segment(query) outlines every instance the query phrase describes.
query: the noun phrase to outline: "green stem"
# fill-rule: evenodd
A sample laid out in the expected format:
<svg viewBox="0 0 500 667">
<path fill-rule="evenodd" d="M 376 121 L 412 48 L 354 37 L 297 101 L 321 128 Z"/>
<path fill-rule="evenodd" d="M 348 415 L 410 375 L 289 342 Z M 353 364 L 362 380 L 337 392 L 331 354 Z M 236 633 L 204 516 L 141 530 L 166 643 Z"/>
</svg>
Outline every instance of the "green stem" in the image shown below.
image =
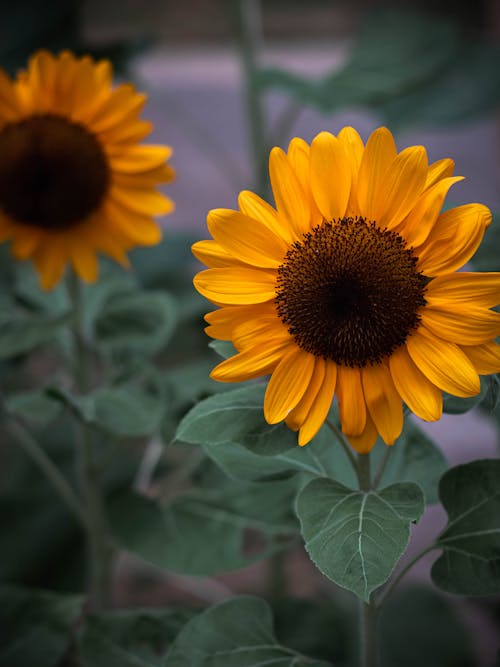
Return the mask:
<svg viewBox="0 0 500 667">
<path fill-rule="evenodd" d="M 402 579 L 415 564 L 425 555 L 437 547 L 434 542 L 415 554 L 391 581 L 385 589 L 379 596 L 377 602 L 377 606 L 380 608 Z"/>
<path fill-rule="evenodd" d="M 367 603 L 361 600 L 359 602 L 359 612 L 360 652 L 360 667 L 376 667 L 378 661 L 377 656 L 377 609 L 372 599 Z"/>
<path fill-rule="evenodd" d="M 376 667 L 378 660 L 377 633 L 377 609 L 372 595 L 369 602 L 359 601 L 359 623 L 360 645 L 360 667 Z M 358 454 L 357 461 L 357 471 L 360 490 L 366 493 L 370 492 L 374 488 L 371 477 L 371 470 L 370 453 L 365 454 Z"/>
<path fill-rule="evenodd" d="M 20 424 L 12 418 L 6 418 L 6 429 L 21 446 L 27 454 L 40 469 L 59 495 L 61 499 L 76 519 L 82 526 L 86 530 L 88 526 L 87 518 L 78 498 L 62 474 L 41 446 L 29 432 Z"/>
<path fill-rule="evenodd" d="M 95 609 L 100 610 L 109 607 L 111 603 L 111 588 L 112 566 L 114 556 L 104 512 L 102 493 L 99 476 L 99 470 L 95 460 L 93 435 L 88 425 L 77 419 L 76 423 L 77 449 L 77 464 L 82 495 L 86 506 L 88 520 L 87 525 L 87 534 L 90 569 L 90 596 Z M 73 309 L 72 327 L 74 375 L 75 385 L 78 391 L 83 394 L 89 390 L 88 356 L 84 330 L 83 304 L 81 284 L 77 276 L 72 271 L 68 278 L 68 290 Z"/>
<path fill-rule="evenodd" d="M 248 111 L 248 116 L 254 175 L 258 194 L 265 195 L 267 190 L 266 149 L 264 141 L 264 117 L 262 100 L 257 76 L 258 72 L 257 56 L 261 34 L 260 9 L 260 0 L 238 0 L 235 4 L 236 30 L 243 69 L 246 101 L 246 107 Z"/>
</svg>

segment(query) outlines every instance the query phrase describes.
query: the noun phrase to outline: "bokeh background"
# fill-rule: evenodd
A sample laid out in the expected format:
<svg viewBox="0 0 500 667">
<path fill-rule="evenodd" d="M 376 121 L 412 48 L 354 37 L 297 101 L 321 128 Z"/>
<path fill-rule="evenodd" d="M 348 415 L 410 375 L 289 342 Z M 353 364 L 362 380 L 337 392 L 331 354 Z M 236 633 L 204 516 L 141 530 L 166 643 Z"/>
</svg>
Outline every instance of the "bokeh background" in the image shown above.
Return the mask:
<svg viewBox="0 0 500 667">
<path fill-rule="evenodd" d="M 249 0 L 245 2 L 214 0 L 50 0 L 0 1 L 0 65 L 13 74 L 37 48 L 70 49 L 112 59 L 119 79 L 129 79 L 150 96 L 145 116 L 156 125 L 151 140 L 172 145 L 177 179 L 167 190 L 176 203 L 176 211 L 164 220 L 165 242 L 160 248 L 137 254 L 137 265 L 147 283 L 161 282 L 174 253 L 187 279 L 199 268 L 189 253 L 190 242 L 207 236 L 205 220 L 209 208 L 235 207 L 239 190 L 254 189 L 268 195 L 265 158 L 271 145 L 286 146 L 293 135 L 310 141 L 321 129 L 336 133 L 345 125 L 354 125 L 364 139 L 378 126 L 386 123 L 395 134 L 399 148 L 414 144 L 425 144 L 431 161 L 450 156 L 456 161 L 456 173 L 467 177 L 448 196 L 447 206 L 479 201 L 500 212 L 500 3 L 496 0 L 458 3 L 451 0 L 401 0 L 396 4 L 366 0 Z M 121 603 L 158 605 L 183 598 L 212 602 L 237 591 L 262 592 L 265 576 L 263 563 L 211 581 L 162 575 L 125 559 L 121 566 Z M 452 464 L 498 455 L 498 427 L 493 416 L 477 409 L 465 414 L 445 415 L 441 422 L 424 426 L 426 431 L 437 441 Z M 468 622 L 476 665 L 494 666 L 499 646 L 499 600 L 461 602 L 449 597 L 458 614 Z M 300 550 L 284 564 L 291 594 L 307 598 L 324 584 Z M 416 529 L 410 555 L 437 534 L 446 521 L 443 510 L 432 506 Z M 476 264 L 479 269 L 499 270 L 499 232 L 492 225 Z M 427 581 L 431 555 L 412 572 L 412 580 Z M 198 299 L 194 307 L 186 295 L 188 306 L 202 314 L 204 306 Z M 201 337 L 193 343 L 195 350 L 207 343 Z M 242 31 L 241 12 L 245 12 L 247 31 Z M 130 570 L 141 576 L 130 585 Z"/>
</svg>

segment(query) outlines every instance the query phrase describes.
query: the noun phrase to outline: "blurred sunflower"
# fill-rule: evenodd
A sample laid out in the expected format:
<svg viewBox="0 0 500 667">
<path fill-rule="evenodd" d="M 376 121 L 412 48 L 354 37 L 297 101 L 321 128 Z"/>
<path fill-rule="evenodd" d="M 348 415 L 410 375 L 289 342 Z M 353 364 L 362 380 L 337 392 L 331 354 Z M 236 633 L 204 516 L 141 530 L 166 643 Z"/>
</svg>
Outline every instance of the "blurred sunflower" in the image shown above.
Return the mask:
<svg viewBox="0 0 500 667">
<path fill-rule="evenodd" d="M 112 88 L 112 68 L 108 61 L 94 62 L 89 56 L 78 58 L 66 51 L 57 56 L 40 50 L 31 58 L 28 68 L 11 81 L 0 69 L 0 240 L 12 239 L 12 252 L 17 259 L 32 259 L 39 273 L 42 286 L 49 290 L 59 281 L 66 265 L 71 264 L 82 279 L 90 282 L 96 280 L 98 272 L 97 252 L 103 252 L 124 265 L 129 265 L 125 252 L 138 245 L 152 245 L 159 242 L 162 233 L 151 216 L 169 213 L 173 208 L 172 202 L 156 190 L 156 185 L 173 180 L 174 172 L 166 163 L 172 152 L 169 147 L 139 144 L 151 131 L 153 125 L 138 118 L 146 99 L 129 83 Z"/>
<path fill-rule="evenodd" d="M 286 153 L 275 147 L 270 154 L 270 174 L 276 209 L 248 190 L 239 195 L 239 211 L 217 209 L 208 214 L 208 227 L 213 239 L 195 243 L 193 253 L 210 268 L 196 275 L 194 282 L 199 292 L 221 308 L 207 315 L 209 336 L 233 342 L 239 353 L 219 364 L 211 374 L 217 381 L 238 382 L 270 374 L 263 407 L 266 420 L 272 424 L 285 420 L 290 428 L 299 432 L 299 445 L 305 445 L 313 438 L 325 420 L 335 394 L 343 432 L 357 452 L 368 452 L 379 434 L 388 446 L 394 443 L 403 427 L 402 401 L 423 420 L 436 421 L 442 416 L 442 391 L 465 398 L 480 392 L 479 375 L 500 371 L 500 346 L 493 341 L 500 332 L 500 314 L 489 309 L 500 301 L 500 273 L 455 272 L 474 254 L 492 217 L 487 207 L 472 203 L 440 213 L 448 188 L 462 178 L 452 176 L 454 162 L 447 158 L 428 165 L 425 148 L 415 145 L 398 153 L 391 133 L 384 127 L 373 132 L 365 146 L 355 130 L 347 126 L 337 136 L 322 131 L 310 144 L 294 137 Z"/>
</svg>

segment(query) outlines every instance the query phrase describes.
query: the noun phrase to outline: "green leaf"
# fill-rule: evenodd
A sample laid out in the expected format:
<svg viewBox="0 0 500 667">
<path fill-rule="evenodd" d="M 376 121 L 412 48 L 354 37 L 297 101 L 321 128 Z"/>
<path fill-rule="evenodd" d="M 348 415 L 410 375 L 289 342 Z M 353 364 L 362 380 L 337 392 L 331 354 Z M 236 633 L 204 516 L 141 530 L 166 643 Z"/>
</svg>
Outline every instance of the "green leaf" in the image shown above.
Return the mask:
<svg viewBox="0 0 500 667">
<path fill-rule="evenodd" d="M 436 541 L 436 547 L 443 549 L 443 553 L 433 565 L 431 575 L 435 584 L 447 592 L 463 595 L 486 595 L 500 592 L 500 459 L 477 461 L 452 468 L 442 477 L 439 487 L 439 494 L 441 501 L 449 516 L 449 522 Z"/>
<path fill-rule="evenodd" d="M 250 448 L 254 453 L 270 455 L 284 451 L 295 445 L 297 436 L 283 423 L 271 426 L 266 423 L 263 413 L 263 405 L 265 385 L 258 384 L 214 395 L 200 402 L 184 417 L 179 425 L 176 435 L 176 440 L 201 445 L 216 445 L 229 442 L 234 442 Z"/>
<path fill-rule="evenodd" d="M 91 425 L 96 426 L 106 432 L 121 437 L 138 437 L 151 434 L 158 429 L 165 409 L 165 398 L 164 393 L 159 386 L 141 386 L 133 384 L 124 384 L 119 386 L 99 388 L 90 394 L 83 396 L 75 396 L 58 388 L 49 388 L 50 396 L 56 398 L 75 412 L 81 420 Z"/>
<path fill-rule="evenodd" d="M 417 425 L 412 419 L 406 419 L 402 434 L 389 453 L 390 457 L 381 480 L 381 487 L 397 482 L 415 482 L 422 489 L 427 504 L 433 504 L 438 502 L 438 486 L 439 480 L 448 467 L 446 459 L 438 447 Z M 387 451 L 387 446 L 379 441 L 372 452 L 373 470 L 377 470 L 377 463 Z"/>
<path fill-rule="evenodd" d="M 55 667 L 59 664 L 71 641 L 71 631 L 81 612 L 83 600 L 80 596 L 58 594 L 47 591 L 29 589 L 13 586 L 5 586 L 0 589 L 0 664 L 6 667 L 26 667 L 31 664 L 40 667 Z"/>
<path fill-rule="evenodd" d="M 14 415 L 34 422 L 42 426 L 51 422 L 58 416 L 61 410 L 61 403 L 43 390 L 36 390 L 12 394 L 6 398 L 5 403 L 7 411 Z"/>
<path fill-rule="evenodd" d="M 451 22 L 417 12 L 398 11 L 393 8 L 367 13 L 348 62 L 340 71 L 334 71 L 318 81 L 313 81 L 281 70 L 264 70 L 260 75 L 260 84 L 266 88 L 278 88 L 284 90 L 303 103 L 310 104 L 325 112 L 344 107 L 377 105 L 384 101 L 401 95 L 404 91 L 413 89 L 431 80 L 451 63 L 458 50 L 456 27 Z"/>
<path fill-rule="evenodd" d="M 193 617 L 194 612 L 182 610 L 135 609 L 95 615 L 87 615 L 79 644 L 79 653 L 83 667 L 161 667 L 165 652 L 185 623 Z"/>
<path fill-rule="evenodd" d="M 416 484 L 410 483 L 393 484 L 379 492 L 366 492 L 352 490 L 335 481 L 326 479 L 314 479 L 302 490 L 297 500 L 297 509 L 302 531 L 310 557 L 323 574 L 339 585 L 350 590 L 365 601 L 369 600 L 371 592 L 387 580 L 408 544 L 410 532 L 410 523 L 418 520 L 423 513 L 424 501 L 422 492 Z"/>
<path fill-rule="evenodd" d="M 273 632 L 272 613 L 266 602 L 252 596 L 240 596 L 215 605 L 197 616 L 186 624 L 179 634 L 164 661 L 164 667 L 250 667 L 261 665 L 274 665 L 282 667 L 326 667 L 327 663 L 303 656 L 279 644 Z"/>
<path fill-rule="evenodd" d="M 115 353 L 145 355 L 152 355 L 164 347 L 174 332 L 177 322 L 177 309 L 174 299 L 165 292 L 152 292 L 133 291 L 126 293 L 113 295 L 106 303 L 105 307 L 95 320 L 95 334 L 97 343 L 108 353 Z"/>
<path fill-rule="evenodd" d="M 26 353 L 40 346 L 52 341 L 63 325 L 67 323 L 69 315 L 65 314 L 53 316 L 41 315 L 37 316 L 24 313 L 14 309 L 2 312 L 0 316 L 0 359 L 5 359 Z"/>
<path fill-rule="evenodd" d="M 434 78 L 426 85 L 407 91 L 407 93 L 386 101 L 379 110 L 391 127 L 401 127 L 405 125 L 424 126 L 443 126 L 477 118 L 496 108 L 500 100 L 500 74 L 497 64 L 500 57 L 499 45 L 482 40 L 475 43 L 462 42 L 449 67 L 444 70 L 442 75 Z"/>
<path fill-rule="evenodd" d="M 218 355 L 224 359 L 228 359 L 237 353 L 237 351 L 233 344 L 229 341 L 214 340 L 209 343 L 209 348 L 213 349 Z"/>
<path fill-rule="evenodd" d="M 272 484 L 235 484 L 219 489 L 198 489 L 189 492 L 162 507 L 159 503 L 131 493 L 124 493 L 116 497 L 110 506 L 110 518 L 112 530 L 116 540 L 125 548 L 151 563 L 182 574 L 197 575 L 210 575 L 227 570 L 239 569 L 269 554 L 269 548 L 248 556 L 243 553 L 245 531 L 250 528 L 270 536 L 294 532 L 297 528 L 291 509 L 295 492 L 295 485 L 286 480 Z"/>
</svg>

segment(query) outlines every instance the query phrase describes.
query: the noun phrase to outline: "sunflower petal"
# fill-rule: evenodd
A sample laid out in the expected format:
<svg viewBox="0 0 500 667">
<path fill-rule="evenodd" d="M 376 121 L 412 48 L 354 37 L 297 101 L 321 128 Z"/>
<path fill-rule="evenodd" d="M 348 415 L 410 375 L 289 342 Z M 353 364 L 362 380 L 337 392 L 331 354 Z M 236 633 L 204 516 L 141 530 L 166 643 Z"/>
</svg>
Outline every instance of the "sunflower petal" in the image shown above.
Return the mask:
<svg viewBox="0 0 500 667">
<path fill-rule="evenodd" d="M 430 305 L 445 303 L 457 305 L 473 303 L 475 306 L 492 307 L 500 304 L 500 272 L 486 272 L 482 273 L 468 272 L 459 272 L 436 277 L 427 285 L 425 298 Z"/>
<path fill-rule="evenodd" d="M 359 170 L 357 186 L 357 198 L 360 209 L 361 215 L 370 220 L 378 220 L 379 211 L 374 204 L 380 199 L 379 195 L 387 171 L 396 156 L 396 146 L 392 135 L 387 128 L 383 127 L 374 131 L 370 136 L 366 144 Z"/>
<path fill-rule="evenodd" d="M 314 359 L 314 368 L 307 388 L 304 394 L 296 406 L 290 411 L 285 420 L 288 427 L 295 431 L 299 430 L 305 420 L 310 409 L 317 397 L 322 386 L 325 375 L 326 365 L 326 361 L 320 357 Z"/>
<path fill-rule="evenodd" d="M 480 245 L 486 229 L 491 222 L 492 216 L 488 208 L 479 204 L 470 204 L 448 210 L 440 215 L 426 241 L 417 251 L 418 259 L 418 269 L 422 271 L 429 276 L 435 276 L 445 273 L 449 273 L 462 267 L 472 256 Z"/>
<path fill-rule="evenodd" d="M 500 345 L 495 342 L 490 342 L 485 344 L 474 346 L 461 346 L 462 351 L 463 351 L 472 363 L 479 374 L 488 374 L 500 372 Z"/>
<path fill-rule="evenodd" d="M 331 221 L 344 217 L 349 199 L 351 187 L 351 167 L 343 145 L 335 136 L 327 132 L 321 132 L 312 141 L 310 152 L 310 173 L 312 193 L 316 203 L 321 213 L 326 220 Z"/>
<path fill-rule="evenodd" d="M 275 298 L 275 273 L 268 271 L 243 267 L 233 267 L 229 268 L 219 268 L 209 269 L 198 273 L 193 282 L 196 288 L 203 296 L 217 303 L 230 305 L 263 303 Z"/>
<path fill-rule="evenodd" d="M 310 212 L 306 196 L 290 164 L 287 156 L 282 149 L 276 147 L 271 150 L 269 165 L 271 184 L 279 217 L 288 228 L 293 231 L 296 237 L 300 237 L 309 230 Z"/>
<path fill-rule="evenodd" d="M 429 188 L 443 178 L 452 177 L 455 165 L 454 160 L 447 158 L 436 161 L 429 166 L 425 185 L 425 189 Z"/>
<path fill-rule="evenodd" d="M 210 240 L 205 240 L 194 243 L 192 246 L 191 250 L 194 256 L 203 264 L 210 268 L 218 268 L 235 266 L 244 266 L 244 263 L 234 258 L 234 256 L 214 241 Z"/>
<path fill-rule="evenodd" d="M 392 354 L 389 360 L 390 370 L 394 384 L 400 396 L 413 413 L 427 421 L 435 421 L 441 418 L 442 412 L 442 393 L 417 367 L 408 353 L 405 346 L 402 346 Z"/>
<path fill-rule="evenodd" d="M 392 445 L 401 433 L 403 425 L 403 414 L 401 398 L 394 385 L 389 369 L 383 364 L 364 367 L 361 372 L 363 389 L 368 411 L 378 432 L 387 445 Z"/>
<path fill-rule="evenodd" d="M 360 454 L 366 454 L 370 452 L 377 440 L 379 435 L 374 423 L 369 413 L 366 416 L 366 420 L 365 427 L 360 435 L 356 436 L 350 435 L 346 436 L 351 446 Z"/>
<path fill-rule="evenodd" d="M 409 337 L 406 344 L 410 357 L 422 373 L 435 385 L 442 390 L 459 397 L 472 397 L 480 392 L 480 383 L 478 375 L 472 363 L 462 350 L 455 344 L 444 340 L 426 331 L 425 327 L 421 327 Z"/>
<path fill-rule="evenodd" d="M 364 430 L 366 422 L 366 405 L 362 386 L 360 369 L 339 365 L 337 371 L 337 396 L 340 419 L 343 433 L 356 436 L 360 435 Z"/>
<path fill-rule="evenodd" d="M 459 307 L 454 304 L 443 303 L 442 305 L 427 305 L 421 312 L 422 322 L 434 335 L 457 344 L 470 345 L 479 345 L 490 341 L 500 334 L 500 313 L 472 306 L 464 307 Z"/>
<path fill-rule="evenodd" d="M 217 381 L 226 382 L 241 382 L 256 378 L 271 372 L 285 355 L 290 344 L 281 338 L 273 338 L 268 340 L 266 344 L 249 348 L 222 362 L 211 371 L 210 377 Z"/>
<path fill-rule="evenodd" d="M 307 389 L 314 367 L 314 356 L 302 350 L 294 345 L 283 357 L 273 372 L 265 393 L 264 406 L 264 415 L 267 422 L 271 424 L 277 423 L 285 419 L 288 414 L 298 403 Z"/>
<path fill-rule="evenodd" d="M 299 431 L 298 443 L 300 447 L 307 444 L 312 440 L 326 420 L 332 403 L 336 384 L 337 367 L 335 363 L 331 362 L 326 362 L 325 374 L 322 385 Z"/>
<path fill-rule="evenodd" d="M 226 209 L 214 209 L 209 212 L 207 219 L 208 228 L 214 239 L 217 242 L 231 254 L 247 264 L 262 268 L 278 268 L 281 264 L 287 251 L 287 245 L 266 226 L 258 221 L 239 212 Z"/>
<path fill-rule="evenodd" d="M 386 172 L 377 197 L 374 202 L 374 208 L 376 212 L 375 221 L 382 227 L 393 228 L 404 219 L 415 205 L 423 189 L 427 172 L 427 156 L 424 146 L 414 146 L 401 151 L 389 166 Z"/>
</svg>

